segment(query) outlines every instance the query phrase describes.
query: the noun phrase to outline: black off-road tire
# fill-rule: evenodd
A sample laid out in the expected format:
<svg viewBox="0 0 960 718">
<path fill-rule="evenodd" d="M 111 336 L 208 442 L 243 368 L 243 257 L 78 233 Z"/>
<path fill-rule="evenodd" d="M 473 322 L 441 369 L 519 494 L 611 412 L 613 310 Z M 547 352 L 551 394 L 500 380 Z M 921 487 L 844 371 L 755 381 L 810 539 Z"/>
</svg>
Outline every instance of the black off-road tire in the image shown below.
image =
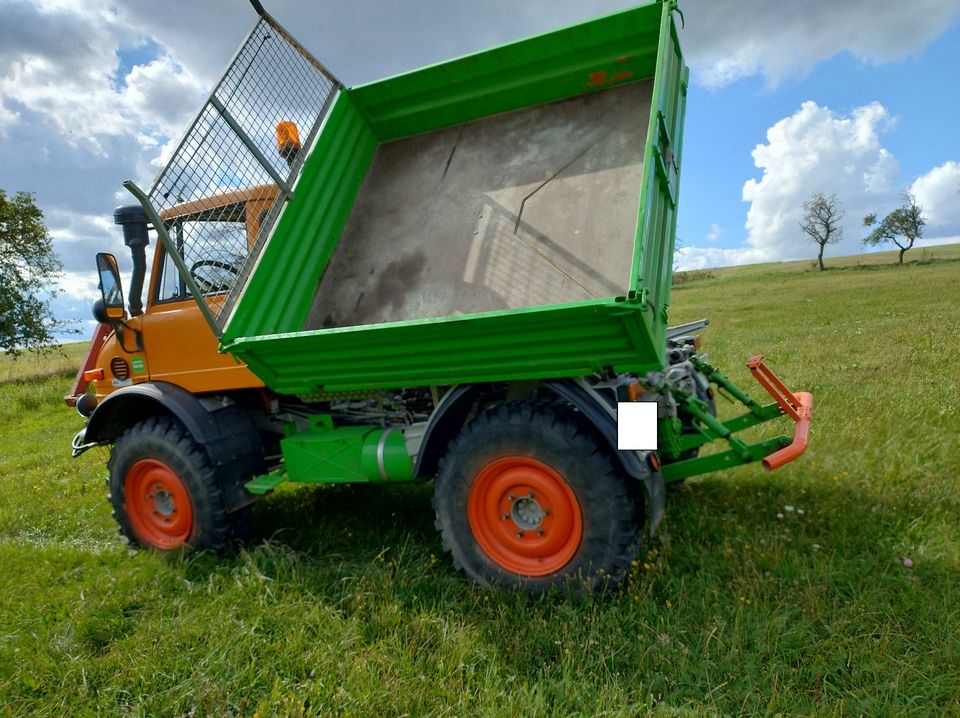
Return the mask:
<svg viewBox="0 0 960 718">
<path fill-rule="evenodd" d="M 625 475 L 605 444 L 576 412 L 566 406 L 546 402 L 522 401 L 491 408 L 468 423 L 450 445 L 439 467 L 434 494 L 435 524 L 456 568 L 481 584 L 538 592 L 553 588 L 572 593 L 594 592 L 615 587 L 623 578 L 640 547 L 640 531 L 644 515 L 640 484 Z M 471 491 L 480 491 L 491 468 L 513 461 L 546 467 L 560 477 L 575 498 L 580 513 L 582 530 L 575 551 L 566 563 L 545 575 L 531 575 L 513 570 L 484 549 L 468 515 Z M 503 530 L 529 530 L 529 524 L 511 526 L 514 496 L 508 496 L 495 505 L 511 508 L 511 520 L 498 508 L 490 527 L 498 520 L 504 520 Z M 549 515 L 541 518 L 545 527 Z M 554 556 L 563 561 L 565 553 Z"/>
<path fill-rule="evenodd" d="M 162 552 L 180 549 L 223 551 L 231 540 L 232 518 L 225 510 L 222 492 L 207 454 L 178 421 L 165 417 L 148 418 L 126 430 L 115 442 L 108 464 L 109 499 L 121 533 L 133 543 Z M 191 517 L 180 534 L 164 537 L 156 508 L 174 511 L 169 516 L 175 520 L 178 500 L 183 512 L 183 495 L 176 496 L 163 506 L 158 503 L 150 508 L 149 500 L 128 495 L 128 489 L 135 489 L 135 482 L 145 481 L 141 475 L 145 466 L 163 477 L 167 469 L 180 484 L 185 491 Z M 159 525 L 139 523 L 145 529 L 138 529 L 137 508 L 148 514 L 152 513 Z"/>
</svg>

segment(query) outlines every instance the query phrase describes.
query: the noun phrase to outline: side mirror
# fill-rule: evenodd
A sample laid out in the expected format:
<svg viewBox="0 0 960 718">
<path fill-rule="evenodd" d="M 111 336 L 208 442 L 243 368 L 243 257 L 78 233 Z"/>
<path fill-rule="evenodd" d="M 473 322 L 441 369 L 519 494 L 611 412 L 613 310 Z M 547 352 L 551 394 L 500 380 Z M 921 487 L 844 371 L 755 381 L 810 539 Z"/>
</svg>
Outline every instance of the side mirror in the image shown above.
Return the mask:
<svg viewBox="0 0 960 718">
<path fill-rule="evenodd" d="M 123 321 L 126 315 L 124 304 L 121 281 L 117 262 L 113 254 L 103 253 L 96 254 L 97 269 L 99 276 L 99 285 L 102 297 L 103 317 L 95 317 L 99 320 L 106 319 L 108 323 Z"/>
</svg>

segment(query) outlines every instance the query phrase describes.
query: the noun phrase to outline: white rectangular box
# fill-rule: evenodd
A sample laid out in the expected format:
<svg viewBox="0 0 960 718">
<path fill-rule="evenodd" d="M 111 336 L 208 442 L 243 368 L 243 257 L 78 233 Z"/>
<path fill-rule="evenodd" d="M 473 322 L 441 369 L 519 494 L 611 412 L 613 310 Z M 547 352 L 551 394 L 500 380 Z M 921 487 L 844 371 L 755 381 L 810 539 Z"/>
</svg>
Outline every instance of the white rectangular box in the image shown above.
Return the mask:
<svg viewBox="0 0 960 718">
<path fill-rule="evenodd" d="M 652 401 L 644 402 L 618 402 L 618 450 L 652 451 L 657 449 L 657 403 Z"/>
</svg>

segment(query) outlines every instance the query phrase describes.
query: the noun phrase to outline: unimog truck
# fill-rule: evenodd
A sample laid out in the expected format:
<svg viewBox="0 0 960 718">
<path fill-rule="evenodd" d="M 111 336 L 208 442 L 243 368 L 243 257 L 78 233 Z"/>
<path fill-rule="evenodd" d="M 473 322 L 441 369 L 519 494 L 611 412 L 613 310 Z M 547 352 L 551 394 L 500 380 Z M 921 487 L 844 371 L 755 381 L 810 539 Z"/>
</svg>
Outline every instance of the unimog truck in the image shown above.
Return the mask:
<svg viewBox="0 0 960 718">
<path fill-rule="evenodd" d="M 678 43 L 674 0 L 655 2 L 368 84 L 346 88 L 254 0 L 257 18 L 228 67 L 149 190 L 125 182 L 136 202 L 114 212 L 134 261 L 125 306 L 117 262 L 109 253 L 96 256 L 103 296 L 93 308 L 99 327 L 68 401 L 87 421 L 72 443 L 75 457 L 95 446 L 109 447 L 109 494 L 115 518 L 129 541 L 158 550 L 226 548 L 247 520 L 251 504 L 283 484 L 396 483 L 433 480 L 436 525 L 456 567 L 478 582 L 530 589 L 594 589 L 617 582 L 663 514 L 667 484 L 757 460 L 772 470 L 798 457 L 806 448 L 813 398 L 788 390 L 756 356 L 748 365 L 772 401 L 760 404 L 707 362 L 698 345 L 706 321 L 670 328 L 668 321 L 688 73 Z M 793 434 L 748 443 L 741 431 L 784 415 L 794 422 Z M 734 418 L 718 419 L 714 402 L 718 391 L 744 407 Z"/>
</svg>

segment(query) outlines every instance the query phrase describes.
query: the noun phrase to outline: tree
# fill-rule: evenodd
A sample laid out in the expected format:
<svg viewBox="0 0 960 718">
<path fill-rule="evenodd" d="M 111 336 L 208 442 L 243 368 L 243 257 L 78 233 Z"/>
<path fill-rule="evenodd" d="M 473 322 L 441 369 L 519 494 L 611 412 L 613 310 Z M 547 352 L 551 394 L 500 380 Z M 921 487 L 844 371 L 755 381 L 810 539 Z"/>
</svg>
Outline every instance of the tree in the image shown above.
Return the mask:
<svg viewBox="0 0 960 718">
<path fill-rule="evenodd" d="M 875 246 L 889 242 L 893 243 L 900 249 L 899 256 L 899 264 L 902 265 L 905 252 L 913 247 L 916 240 L 921 238 L 926 221 L 922 207 L 918 204 L 914 195 L 907 193 L 904 197 L 904 204 L 891 212 L 878 223 L 876 212 L 864 217 L 864 227 L 876 227 L 863 241 L 864 246 Z"/>
<path fill-rule="evenodd" d="M 21 191 L 10 197 L 0 188 L 0 348 L 16 358 L 25 350 L 41 352 L 56 346 L 52 333 L 67 326 L 65 322 L 55 319 L 49 303 L 59 292 L 53 281 L 61 275 L 62 263 L 53 250 L 51 238 L 43 220 L 43 213 L 36 205 L 32 195 Z"/>
<path fill-rule="evenodd" d="M 820 272 L 824 270 L 823 253 L 826 245 L 838 242 L 842 237 L 842 227 L 840 223 L 845 215 L 839 200 L 835 194 L 828 197 L 821 193 L 817 193 L 804 203 L 804 215 L 800 227 L 810 241 L 819 246 L 817 261 Z"/>
</svg>

